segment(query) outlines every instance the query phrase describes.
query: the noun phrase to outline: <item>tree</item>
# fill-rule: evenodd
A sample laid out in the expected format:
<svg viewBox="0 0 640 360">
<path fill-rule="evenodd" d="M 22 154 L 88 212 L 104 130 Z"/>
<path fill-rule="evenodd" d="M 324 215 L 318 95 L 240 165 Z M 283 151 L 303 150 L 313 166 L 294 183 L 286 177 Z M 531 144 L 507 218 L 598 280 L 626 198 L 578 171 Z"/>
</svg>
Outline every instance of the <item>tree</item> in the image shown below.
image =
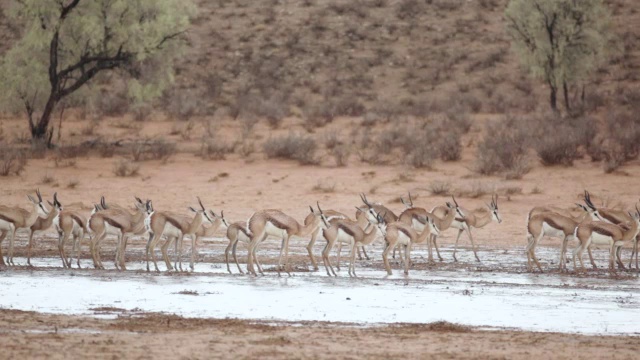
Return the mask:
<svg viewBox="0 0 640 360">
<path fill-rule="evenodd" d="M 0 63 L 1 97 L 7 109 L 15 111 L 20 107 L 26 112 L 32 137 L 35 141 L 50 140 L 52 132 L 49 128 L 50 120 L 57 105 L 63 100 L 87 90 L 92 80 L 101 74 L 115 72 L 128 80 L 129 97 L 144 101 L 159 95 L 172 80 L 173 64 L 184 48 L 184 34 L 190 23 L 190 18 L 195 12 L 195 8 L 190 1 L 180 0 L 14 0 L 9 12 L 10 19 L 22 29 L 22 37 L 5 55 Z"/>
<path fill-rule="evenodd" d="M 609 28 L 609 12 L 600 0 L 511 0 L 505 11 L 508 32 L 523 63 L 534 76 L 541 78 L 548 84 L 550 91 L 550 107 L 557 112 L 557 92 L 562 87 L 566 109 L 570 109 L 569 87 L 586 79 L 608 56 L 607 46 L 611 39 L 611 32 Z"/>
</svg>

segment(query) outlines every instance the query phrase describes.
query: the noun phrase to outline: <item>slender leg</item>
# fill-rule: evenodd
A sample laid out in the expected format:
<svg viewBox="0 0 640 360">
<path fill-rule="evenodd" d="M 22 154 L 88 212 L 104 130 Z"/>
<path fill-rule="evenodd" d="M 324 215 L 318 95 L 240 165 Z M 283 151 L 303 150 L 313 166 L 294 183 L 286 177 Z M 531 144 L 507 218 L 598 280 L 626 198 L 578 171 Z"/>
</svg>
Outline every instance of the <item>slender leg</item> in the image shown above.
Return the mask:
<svg viewBox="0 0 640 360">
<path fill-rule="evenodd" d="M 597 269 L 597 266 L 594 260 L 590 246 L 590 242 L 589 241 L 589 246 L 587 246 L 587 250 L 590 260 L 591 263 L 594 269 Z M 582 262 L 582 254 L 580 258 L 581 264 Z M 581 250 L 584 251 L 584 248 Z"/>
<path fill-rule="evenodd" d="M 237 238 L 233 245 L 232 252 L 233 257 L 238 269 L 240 274 L 244 274 L 244 273 L 240 266 L 238 262 L 237 255 L 237 249 L 238 241 Z M 260 264 L 257 262 L 256 262 L 259 267 L 261 268 Z"/>
<path fill-rule="evenodd" d="M 559 266 L 559 270 L 562 271 L 566 269 L 566 255 L 567 247 L 570 235 L 568 235 L 564 237 L 561 249 L 560 260 Z"/>
<path fill-rule="evenodd" d="M 292 235 L 287 234 L 285 244 L 285 251 L 284 262 L 285 260 L 284 268 L 288 275 L 291 276 L 291 272 L 290 274 L 291 269 L 291 265 L 288 258 L 289 247 L 289 243 L 291 236 Z"/>
<path fill-rule="evenodd" d="M 154 233 L 153 232 L 149 232 L 149 237 L 146 245 L 145 252 L 146 269 L 148 273 L 150 271 L 149 260 L 149 254 L 152 241 L 154 237 Z"/>
<path fill-rule="evenodd" d="M 14 246 L 14 242 L 16 229 L 12 225 L 12 229 L 10 231 L 10 239 L 8 255 L 7 260 L 8 264 L 13 266 L 14 264 L 13 260 Z"/>
<path fill-rule="evenodd" d="M 428 250 L 428 262 L 432 262 L 434 261 L 433 258 L 432 245 L 436 236 L 437 235 L 431 234 L 430 234 L 427 240 Z"/>
<path fill-rule="evenodd" d="M 392 258 L 395 259 L 396 257 L 396 248 L 394 247 L 392 254 Z"/>
<path fill-rule="evenodd" d="M 229 264 L 229 252 L 235 244 L 237 241 L 237 237 L 236 237 L 235 241 L 230 239 L 228 244 L 225 250 L 225 260 L 228 272 L 231 274 L 232 274 Z"/>
<path fill-rule="evenodd" d="M 527 234 L 527 244 L 525 248 L 525 252 L 527 256 L 527 271 L 531 272 L 532 270 L 531 257 L 531 246 L 532 248 L 534 238 L 531 234 Z"/>
<path fill-rule="evenodd" d="M 535 253 L 535 249 L 537 245 L 537 244 L 544 234 L 542 231 L 535 239 L 534 237 L 534 242 L 531 247 L 530 250 L 530 254 L 533 261 L 541 272 L 543 272 L 543 271 Z M 475 252 L 475 247 L 473 244 L 473 239 L 472 241 L 472 245 L 474 249 L 474 254 Z M 476 254 L 476 257 L 477 261 L 480 261 L 477 256 Z M 471 236 L 470 233 L 469 231 L 469 235 Z"/>
<path fill-rule="evenodd" d="M 264 275 L 264 272 L 261 264 L 257 256 L 255 256 L 258 248 L 261 244 L 260 242 L 256 247 L 256 249 L 254 252 L 254 260 L 259 272 L 260 272 L 261 275 Z"/>
<path fill-rule="evenodd" d="M 583 244 L 581 243 L 579 243 L 577 247 L 573 250 L 573 256 L 574 272 L 577 272 L 577 264 L 576 257 L 579 253 L 580 257 L 582 254 L 582 250 Z M 583 265 L 582 262 L 581 258 L 580 261 L 581 266 Z"/>
<path fill-rule="evenodd" d="M 355 277 L 354 266 L 356 253 L 357 251 L 357 247 L 356 243 L 355 243 L 352 238 L 352 242 L 353 243 L 349 244 L 351 249 L 349 254 L 350 262 L 348 266 L 348 273 L 350 277 Z"/>
<path fill-rule="evenodd" d="M 614 259 L 615 255 L 615 246 L 612 244 L 610 247 L 609 267 L 609 269 L 611 272 L 615 272 L 616 271 L 614 262 L 615 263 Z"/>
<path fill-rule="evenodd" d="M 366 250 L 364 246 L 360 247 L 362 248 L 362 251 L 366 260 L 370 260 L 370 258 L 366 252 Z"/>
<path fill-rule="evenodd" d="M 472 247 L 475 257 L 478 262 L 480 262 L 480 260 L 477 254 L 477 252 L 473 237 L 471 233 L 471 228 L 467 228 L 467 232 L 469 237 L 471 241 Z M 539 267 L 540 267 L 539 263 L 537 261 L 537 257 L 536 259 L 534 254 L 534 260 L 538 266 Z"/>
<path fill-rule="evenodd" d="M 195 259 L 197 242 L 198 238 L 197 238 L 196 234 L 192 234 L 192 245 L 191 252 L 190 267 L 191 271 L 194 271 L 195 267 Z"/>
<path fill-rule="evenodd" d="M 0 230 L 0 268 L 5 268 L 6 266 L 2 252 L 2 242 L 5 238 L 7 234 L 7 231 L 5 230 Z"/>
<path fill-rule="evenodd" d="M 437 242 L 437 237 L 434 237 L 433 242 L 437 255 L 439 259 L 439 261 L 443 261 L 443 259 L 441 255 L 440 256 L 439 248 Z"/>
<path fill-rule="evenodd" d="M 161 251 L 164 262 L 165 260 L 166 270 L 170 271 L 174 269 L 172 264 L 168 255 L 168 249 L 173 242 L 177 241 L 177 237 L 169 236 L 167 236 L 165 242 L 161 247 Z M 153 257 L 155 262 L 155 255 L 154 257 Z M 152 254 L 153 255 L 153 251 Z"/>
<path fill-rule="evenodd" d="M 84 233 L 81 229 L 78 234 L 74 236 L 74 248 L 76 256 L 77 262 L 77 268 L 79 269 L 81 268 L 80 263 L 81 243 L 84 236 Z"/>
<path fill-rule="evenodd" d="M 388 243 L 390 242 L 385 242 L 386 244 L 386 246 L 384 250 L 382 255 L 384 264 L 386 270 L 388 275 L 392 275 L 392 272 L 389 263 L 388 258 L 388 254 L 392 248 L 392 244 Z"/>
<path fill-rule="evenodd" d="M 31 256 L 31 252 L 33 243 L 34 231 L 33 232 L 30 228 L 29 231 L 29 235 L 27 251 L 27 265 L 31 267 L 32 266 L 30 260 Z M 633 259 L 633 254 L 632 257 Z"/>
<path fill-rule="evenodd" d="M 67 265 L 66 260 L 64 257 L 63 246 L 64 248 L 64 237 L 63 233 L 59 233 L 58 244 L 58 248 L 60 257 L 62 261 L 63 267 L 63 268 L 67 268 Z"/>
<path fill-rule="evenodd" d="M 460 229 L 459 228 L 458 233 L 454 247 L 453 256 L 455 262 L 457 262 L 458 261 L 456 257 L 456 253 L 458 242 L 463 231 L 464 230 Z M 435 242 L 434 243 L 435 245 Z"/>
<path fill-rule="evenodd" d="M 620 269 L 626 270 L 624 264 L 621 259 L 621 254 L 622 246 L 614 246 L 616 247 L 615 252 L 616 256 L 616 260 L 617 264 Z"/>
<path fill-rule="evenodd" d="M 313 254 L 312 251 L 314 245 L 318 234 L 320 232 L 320 228 L 316 228 L 311 235 L 311 239 L 306 248 L 308 252 L 308 254 L 311 260 L 313 268 L 314 271 L 318 271 L 318 266 Z"/>
<path fill-rule="evenodd" d="M 409 244 L 405 246 L 405 268 L 404 272 L 407 276 L 409 274 L 410 258 L 411 247 L 412 245 L 410 242 Z"/>
<path fill-rule="evenodd" d="M 325 238 L 327 242 L 322 252 L 322 257 L 325 268 L 326 271 L 328 276 L 332 276 L 332 272 L 333 276 L 337 276 L 331 264 L 329 255 L 335 241 L 335 239 L 327 239 Z"/>
<path fill-rule="evenodd" d="M 120 255 L 120 266 L 121 270 L 127 270 L 126 267 L 126 249 L 128 242 L 129 238 L 133 235 L 126 234 L 123 234 L 122 245 L 122 247 Z"/>
</svg>

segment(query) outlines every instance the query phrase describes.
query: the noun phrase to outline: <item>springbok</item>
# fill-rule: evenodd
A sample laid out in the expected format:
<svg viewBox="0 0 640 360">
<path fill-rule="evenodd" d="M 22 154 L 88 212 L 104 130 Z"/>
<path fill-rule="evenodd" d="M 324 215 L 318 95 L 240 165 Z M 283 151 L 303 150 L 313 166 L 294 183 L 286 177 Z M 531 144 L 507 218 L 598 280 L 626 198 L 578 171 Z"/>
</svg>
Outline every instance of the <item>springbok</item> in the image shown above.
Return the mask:
<svg viewBox="0 0 640 360">
<path fill-rule="evenodd" d="M 494 195 L 490 204 L 486 204 L 486 208 L 475 211 L 470 211 L 456 205 L 459 218 L 457 215 L 451 225 L 451 228 L 456 228 L 458 231 L 454 248 L 453 255 L 454 261 L 457 261 L 456 255 L 457 245 L 462 232 L 466 231 L 469 237 L 476 260 L 480 261 L 477 252 L 473 237 L 470 231 L 474 228 L 481 228 L 494 221 L 501 224 L 502 220 L 498 211 L 498 197 Z M 444 218 L 450 210 L 445 206 L 438 206 L 432 210 L 431 213 L 440 218 Z M 436 240 L 437 236 L 433 241 L 437 252 L 439 252 Z"/>
<path fill-rule="evenodd" d="M 145 226 L 146 212 L 146 203 L 139 198 L 135 196 L 135 210 L 133 214 L 123 208 L 115 206 L 107 206 L 103 196 L 101 203 L 102 210 L 95 213 L 90 217 L 88 227 L 94 235 L 91 242 L 91 251 L 95 268 L 100 269 L 105 269 L 100 258 L 100 242 L 108 235 L 116 235 L 118 239 L 116 245 L 116 254 L 114 264 L 116 269 L 126 270 L 124 251 L 126 248 L 127 237 L 131 234 L 143 234 L 146 230 Z"/>
<path fill-rule="evenodd" d="M 0 205 L 0 267 L 6 267 L 6 265 L 15 265 L 13 261 L 13 253 L 15 234 L 16 230 L 24 228 L 29 228 L 35 223 L 38 218 L 46 218 L 48 213 L 43 204 L 42 197 L 38 188 L 36 191 L 37 200 L 30 195 L 27 196 L 32 205 L 32 209 L 30 212 L 19 207 L 12 207 Z M 1 245 L 7 234 L 10 235 L 9 247 L 7 257 L 7 264 L 4 262 Z"/>
<path fill-rule="evenodd" d="M 71 268 L 71 257 L 67 258 L 64 250 L 64 246 L 70 236 L 73 236 L 73 246 L 72 248 L 75 253 L 77 261 L 77 267 L 80 268 L 80 254 L 81 242 L 86 232 L 86 228 L 87 220 L 85 216 L 78 212 L 64 209 L 57 197 L 57 193 L 54 193 L 53 202 L 52 206 L 59 215 L 52 221 L 58 234 L 58 247 L 60 255 L 64 268 Z"/>
<path fill-rule="evenodd" d="M 527 267 L 528 271 L 532 271 L 532 260 L 542 273 L 542 269 L 535 254 L 535 248 L 542 237 L 547 236 L 563 239 L 560 255 L 559 270 L 566 269 L 566 257 L 567 245 L 569 241 L 574 239 L 574 234 L 576 229 L 580 224 L 600 219 L 597 211 L 585 211 L 580 218 L 576 218 L 550 211 L 544 212 L 534 212 L 533 209 L 530 213 L 535 213 L 527 219 L 527 245 L 525 249 L 527 256 Z M 587 248 L 592 265 L 595 267 L 595 263 L 590 248 Z"/>
<path fill-rule="evenodd" d="M 167 239 L 166 246 L 172 242 L 171 238 L 175 238 L 177 257 L 174 267 L 182 272 L 182 262 L 181 258 L 182 244 L 185 235 L 192 238 L 192 262 L 195 249 L 194 245 L 196 241 L 197 235 L 196 234 L 205 220 L 211 223 L 213 223 L 199 197 L 197 199 L 201 209 L 189 208 L 195 215 L 191 218 L 185 217 L 168 212 L 154 211 L 151 200 L 146 203 L 147 218 L 145 220 L 145 226 L 149 234 L 149 238 L 147 242 L 145 256 L 147 264 L 147 271 L 150 271 L 149 266 L 149 253 L 151 253 L 156 271 L 158 271 L 157 263 L 153 249 L 159 240 L 166 231 Z M 167 270 L 172 269 L 169 263 Z"/>
<path fill-rule="evenodd" d="M 438 235 L 440 231 L 434 222 L 434 218 L 430 217 L 424 218 L 424 222 L 427 224 L 427 228 L 419 235 L 411 225 L 398 221 L 391 223 L 386 223 L 381 215 L 378 220 L 377 226 L 383 235 L 385 240 L 386 245 L 382 255 L 384 263 L 385 269 L 388 275 L 393 275 L 388 260 L 388 253 L 397 246 L 400 245 L 400 257 L 402 260 L 402 248 L 404 248 L 404 272 L 407 276 L 411 262 L 410 258 L 411 248 L 413 244 L 424 242 L 431 234 Z"/>
<path fill-rule="evenodd" d="M 628 213 L 633 220 L 623 224 L 616 225 L 599 221 L 590 222 L 581 224 L 576 228 L 574 236 L 579 240 L 579 246 L 573 251 L 574 270 L 577 270 L 576 259 L 576 254 L 580 262 L 581 269 L 584 270 L 584 265 L 582 259 L 584 248 L 588 249 L 591 244 L 598 245 L 605 245 L 609 247 L 609 269 L 615 273 L 615 264 L 616 260 L 620 267 L 624 268 L 624 265 L 617 255 L 625 242 L 630 241 L 635 238 L 640 230 L 640 210 L 636 207 L 635 214 Z"/>
<path fill-rule="evenodd" d="M 233 258 L 237 266 L 238 270 L 240 274 L 244 274 L 244 272 L 241 268 L 238 262 L 236 253 L 238 242 L 242 242 L 248 245 L 251 239 L 251 236 L 248 230 L 246 221 L 239 221 L 231 224 L 227 227 L 226 238 L 230 241 L 225 250 L 225 260 L 227 267 L 228 272 L 231 274 L 229 263 L 229 251 L 231 250 Z M 257 258 L 256 259 L 256 263 L 260 273 L 263 273 L 262 267 Z"/>
<path fill-rule="evenodd" d="M 319 270 L 318 265 L 312 252 L 313 247 L 319 233 L 320 235 L 323 228 L 323 222 L 318 220 L 314 213 L 312 208 L 310 207 L 312 211 L 305 219 L 305 224 L 312 222 L 316 224 L 316 228 L 311 231 L 311 238 L 306 248 L 315 272 Z M 343 220 L 352 221 L 346 214 L 333 210 L 325 210 L 324 214 L 329 222 L 330 223 L 336 220 Z M 338 268 L 339 270 L 339 263 Z"/>
<path fill-rule="evenodd" d="M 584 195 L 584 200 L 588 208 L 593 211 L 597 211 L 603 221 L 616 225 L 633 221 L 633 217 L 626 212 L 622 210 L 609 209 L 601 207 L 600 208 L 596 208 L 592 201 L 589 192 L 585 190 Z M 639 269 L 638 256 L 638 237 L 636 237 L 630 241 L 632 241 L 632 252 L 631 257 L 629 263 L 629 268 L 631 268 L 634 256 L 635 256 L 636 260 L 636 269 Z"/>
<path fill-rule="evenodd" d="M 362 247 L 371 243 L 376 239 L 378 230 L 376 226 L 371 226 L 368 232 L 356 222 L 348 220 L 338 219 L 330 220 L 323 212 L 317 203 L 321 218 L 326 228 L 323 231 L 323 235 L 327 243 L 324 248 L 322 254 L 323 262 L 328 276 L 337 276 L 331 264 L 329 256 L 331 250 L 336 242 L 348 244 L 350 249 L 350 262 L 348 272 L 350 276 L 356 276 L 355 271 L 355 253 L 358 247 Z M 380 214 L 376 214 L 376 223 L 383 217 Z M 340 261 L 338 252 L 338 262 Z"/>
<path fill-rule="evenodd" d="M 409 201 L 405 202 L 401 197 L 401 200 L 407 208 L 401 214 L 398 221 L 410 225 L 420 234 L 430 231 L 427 221 L 428 217 L 434 223 L 440 232 L 449 228 L 453 222 L 457 212 L 456 213 L 457 202 L 455 202 L 455 198 L 453 198 L 455 206 L 447 201 L 446 205 L 449 210 L 443 218 L 437 216 L 427 211 L 423 208 L 414 207 L 410 192 L 409 195 Z M 436 235 L 432 234 L 429 234 L 428 241 L 428 261 L 433 262 L 432 245 L 435 241 Z M 438 258 L 442 261 L 438 248 L 436 247 Z"/>
<path fill-rule="evenodd" d="M 384 218 L 386 222 L 390 223 L 398 220 L 398 216 L 390 209 L 380 203 L 370 203 L 363 192 L 359 195 L 366 207 L 356 207 L 356 218 L 358 225 L 366 231 L 371 224 L 376 222 L 376 214 L 385 213 Z M 369 260 L 369 258 L 364 247 L 362 247 L 363 252 L 366 259 Z M 341 243 L 338 244 L 338 257 L 340 257 Z M 359 249 L 358 250 L 358 259 L 362 260 Z M 339 269 L 339 263 L 338 265 L 338 271 Z"/>
<path fill-rule="evenodd" d="M 311 232 L 317 228 L 316 221 L 320 219 L 320 214 L 315 212 L 311 207 L 312 214 L 318 219 L 301 225 L 296 220 L 279 210 L 273 209 L 258 211 L 251 216 L 248 221 L 248 231 L 251 235 L 248 252 L 247 271 L 253 275 L 257 275 L 253 265 L 254 259 L 257 259 L 256 254 L 257 246 L 266 239 L 269 235 L 281 238 L 282 239 L 277 270 L 278 276 L 280 276 L 283 254 L 284 252 L 284 269 L 290 276 L 288 257 L 289 241 L 291 237 L 303 237 L 308 236 Z"/>
<path fill-rule="evenodd" d="M 59 215 L 59 210 L 54 206 L 56 195 L 54 192 L 54 203 L 47 201 L 51 208 L 45 218 L 38 217 L 31 227 L 29 227 L 28 235 L 27 256 L 27 266 L 32 266 L 30 259 L 31 259 L 31 254 L 33 243 L 34 236 L 36 232 L 40 232 L 45 231 L 51 227 L 55 218 Z"/>
</svg>

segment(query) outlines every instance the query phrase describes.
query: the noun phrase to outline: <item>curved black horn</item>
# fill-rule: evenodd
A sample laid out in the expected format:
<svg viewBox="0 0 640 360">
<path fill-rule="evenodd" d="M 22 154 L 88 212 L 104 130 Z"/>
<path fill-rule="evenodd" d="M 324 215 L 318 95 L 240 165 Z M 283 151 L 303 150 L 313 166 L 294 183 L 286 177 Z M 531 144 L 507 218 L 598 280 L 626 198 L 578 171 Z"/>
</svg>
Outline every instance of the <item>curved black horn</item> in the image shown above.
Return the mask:
<svg viewBox="0 0 640 360">
<path fill-rule="evenodd" d="M 323 214 L 323 210 L 322 212 L 321 208 L 319 204 L 319 201 L 317 201 L 317 206 L 320 213 L 321 214 Z"/>
<path fill-rule="evenodd" d="M 409 198 L 409 202 L 412 207 L 413 205 L 412 197 L 410 192 L 410 190 L 408 193 Z"/>
<path fill-rule="evenodd" d="M 134 197 L 135 199 L 138 203 L 143 204 L 145 203 L 139 198 L 140 197 L 134 196 Z"/>
<path fill-rule="evenodd" d="M 42 203 L 42 197 L 39 189 L 37 189 L 36 193 L 38 197 L 40 203 L 41 201 Z"/>
<path fill-rule="evenodd" d="M 456 206 L 456 207 L 460 207 L 459 206 L 455 198 L 456 197 L 452 195 L 452 197 L 453 201 Z"/>
<path fill-rule="evenodd" d="M 200 198 L 198 196 L 197 199 L 199 203 L 199 206 L 200 204 L 202 210 L 205 211 L 205 208 Z"/>
<path fill-rule="evenodd" d="M 104 196 L 101 196 L 100 204 L 103 210 L 108 208 L 106 203 L 105 198 Z"/>
</svg>

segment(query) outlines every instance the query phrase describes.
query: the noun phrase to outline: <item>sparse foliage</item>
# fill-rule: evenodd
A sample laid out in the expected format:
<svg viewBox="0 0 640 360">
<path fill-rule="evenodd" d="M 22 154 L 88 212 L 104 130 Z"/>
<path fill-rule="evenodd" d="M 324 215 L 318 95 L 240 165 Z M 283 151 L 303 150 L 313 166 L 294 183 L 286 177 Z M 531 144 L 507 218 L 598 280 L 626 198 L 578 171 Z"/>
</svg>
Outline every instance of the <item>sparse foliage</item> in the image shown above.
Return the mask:
<svg viewBox="0 0 640 360">
<path fill-rule="evenodd" d="M 289 135 L 271 138 L 264 143 L 263 148 L 266 155 L 270 158 L 278 158 L 295 160 L 304 165 L 318 164 L 318 161 L 315 155 L 317 147 L 316 141 L 313 138 L 291 133 Z"/>
<path fill-rule="evenodd" d="M 586 80 L 592 73 L 607 57 L 612 33 L 609 28 L 609 12 L 602 0 L 586 0 L 582 1 L 566 0 L 511 0 L 505 12 L 508 31 L 520 56 L 522 62 L 534 76 L 542 79 L 548 84 L 550 91 L 550 105 L 553 110 L 557 110 L 557 93 L 559 89 L 563 90 L 565 106 L 570 109 L 569 87 Z"/>
</svg>

